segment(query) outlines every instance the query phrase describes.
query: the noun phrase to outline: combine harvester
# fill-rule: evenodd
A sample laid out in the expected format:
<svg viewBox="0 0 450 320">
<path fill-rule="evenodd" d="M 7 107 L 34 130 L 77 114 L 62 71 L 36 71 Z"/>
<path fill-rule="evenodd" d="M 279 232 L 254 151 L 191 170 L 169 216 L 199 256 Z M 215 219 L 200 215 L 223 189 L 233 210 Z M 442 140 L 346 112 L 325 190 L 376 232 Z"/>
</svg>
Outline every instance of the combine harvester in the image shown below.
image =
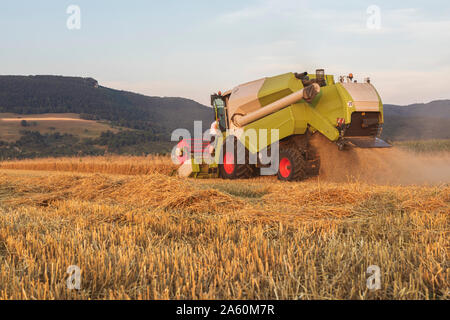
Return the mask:
<svg viewBox="0 0 450 320">
<path fill-rule="evenodd" d="M 211 101 L 215 114 L 214 129 L 220 131 L 220 138 L 213 142 L 200 139 L 186 139 L 179 142 L 173 155 L 181 165 L 178 171 L 180 176 L 187 176 L 200 178 L 217 177 L 228 179 L 240 179 L 258 176 L 262 168 L 274 167 L 263 161 L 263 154 L 269 153 L 272 145 L 278 141 L 278 162 L 272 174 L 277 174 L 280 180 L 289 181 L 301 180 L 309 176 L 319 174 L 320 160 L 310 143 L 311 135 L 319 133 L 335 144 L 339 151 L 354 147 L 365 148 L 383 148 L 392 146 L 379 138 L 383 122 L 383 105 L 379 95 L 367 77 L 363 83 L 354 82 L 352 74 L 345 77 L 341 76 L 337 84 L 332 75 L 325 75 L 324 70 L 319 68 L 315 74 L 301 73 L 288 73 L 273 77 L 265 78 L 240 85 L 229 91 L 212 95 Z M 195 155 L 204 154 L 206 149 L 211 156 L 212 161 L 199 160 Z M 275 129 L 279 133 L 275 138 L 269 134 Z M 233 148 L 227 148 L 229 140 L 234 144 Z M 266 138 L 261 137 L 262 133 L 268 133 Z M 256 134 L 256 139 L 249 138 Z"/>
</svg>

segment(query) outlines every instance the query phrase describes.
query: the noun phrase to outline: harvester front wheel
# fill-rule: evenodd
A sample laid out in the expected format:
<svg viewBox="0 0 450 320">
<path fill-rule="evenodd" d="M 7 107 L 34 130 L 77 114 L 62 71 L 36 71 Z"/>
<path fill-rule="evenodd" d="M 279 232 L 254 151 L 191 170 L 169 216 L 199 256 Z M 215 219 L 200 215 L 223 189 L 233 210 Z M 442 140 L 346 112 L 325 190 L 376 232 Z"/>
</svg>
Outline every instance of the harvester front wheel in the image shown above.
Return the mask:
<svg viewBox="0 0 450 320">
<path fill-rule="evenodd" d="M 248 150 L 240 144 L 240 146 L 244 148 L 239 150 L 245 150 L 245 164 L 240 164 L 236 163 L 238 158 L 237 154 L 238 152 L 238 144 L 241 143 L 234 138 L 234 150 L 226 150 L 226 144 L 224 143 L 222 154 L 222 162 L 219 167 L 220 176 L 225 179 L 247 179 L 255 176 L 256 172 L 256 166 L 249 164 Z"/>
<path fill-rule="evenodd" d="M 298 181 L 304 179 L 306 176 L 307 169 L 307 165 L 305 160 L 300 150 L 292 146 L 281 148 L 280 147 L 279 160 L 278 179 L 284 181 Z"/>
</svg>

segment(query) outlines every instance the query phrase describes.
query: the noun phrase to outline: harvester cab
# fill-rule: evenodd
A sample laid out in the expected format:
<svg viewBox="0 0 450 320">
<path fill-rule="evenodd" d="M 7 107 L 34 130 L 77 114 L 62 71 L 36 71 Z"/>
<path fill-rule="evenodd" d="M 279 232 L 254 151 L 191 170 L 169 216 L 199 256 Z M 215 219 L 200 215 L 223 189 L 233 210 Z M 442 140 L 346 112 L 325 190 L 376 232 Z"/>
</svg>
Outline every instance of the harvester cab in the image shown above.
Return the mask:
<svg viewBox="0 0 450 320">
<path fill-rule="evenodd" d="M 211 97 L 211 104 L 214 110 L 215 116 L 215 121 L 217 122 L 220 129 L 223 133 L 227 128 L 228 130 L 228 122 L 226 110 L 226 102 L 224 97 L 223 97 L 221 91 L 220 93 L 220 90 L 218 94 L 213 94 Z"/>
<path fill-rule="evenodd" d="M 333 75 L 327 75 L 323 69 L 319 69 L 313 74 L 305 73 L 289 73 L 265 78 L 242 84 L 224 93 L 220 92 L 211 96 L 211 102 L 215 115 L 214 120 L 221 134 L 220 139 L 216 139 L 213 146 L 209 145 L 214 162 L 208 164 L 202 163 L 193 165 L 183 164 L 180 175 L 214 177 L 219 176 L 226 179 L 247 178 L 259 175 L 261 168 L 269 166 L 261 161 L 263 151 L 267 153 L 276 142 L 279 147 L 279 156 L 276 161 L 277 173 L 279 180 L 300 180 L 319 172 L 320 160 L 310 142 L 311 135 L 320 134 L 336 144 L 341 151 L 352 147 L 369 148 L 391 147 L 379 138 L 384 120 L 383 115 L 383 107 L 380 96 L 368 78 L 361 82 L 353 81 L 353 74 L 346 77 L 341 76 L 340 81 L 336 83 Z M 261 135 L 276 130 L 276 137 L 262 137 Z M 236 147 L 231 148 L 226 142 L 231 140 Z M 196 141 L 197 145 L 204 145 L 205 141 Z M 240 163 L 237 158 L 244 159 Z"/>
</svg>

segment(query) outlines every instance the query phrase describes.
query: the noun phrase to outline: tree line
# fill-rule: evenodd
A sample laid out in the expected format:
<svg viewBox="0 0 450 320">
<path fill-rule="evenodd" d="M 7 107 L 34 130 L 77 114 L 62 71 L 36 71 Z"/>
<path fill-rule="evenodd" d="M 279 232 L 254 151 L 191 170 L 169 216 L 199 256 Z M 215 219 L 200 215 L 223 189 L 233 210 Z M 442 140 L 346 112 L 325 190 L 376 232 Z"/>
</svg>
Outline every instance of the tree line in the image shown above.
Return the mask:
<svg viewBox="0 0 450 320">
<path fill-rule="evenodd" d="M 62 134 L 57 132 L 42 134 L 37 131 L 23 130 L 20 139 L 14 142 L 10 142 L 0 141 L 0 160 L 46 157 L 79 156 L 113 154 L 142 155 L 153 153 L 165 154 L 170 152 L 174 143 L 170 142 L 161 143 L 161 137 L 150 131 L 123 131 L 115 133 L 110 131 L 104 132 L 97 138 L 82 138 L 69 134 Z"/>
</svg>

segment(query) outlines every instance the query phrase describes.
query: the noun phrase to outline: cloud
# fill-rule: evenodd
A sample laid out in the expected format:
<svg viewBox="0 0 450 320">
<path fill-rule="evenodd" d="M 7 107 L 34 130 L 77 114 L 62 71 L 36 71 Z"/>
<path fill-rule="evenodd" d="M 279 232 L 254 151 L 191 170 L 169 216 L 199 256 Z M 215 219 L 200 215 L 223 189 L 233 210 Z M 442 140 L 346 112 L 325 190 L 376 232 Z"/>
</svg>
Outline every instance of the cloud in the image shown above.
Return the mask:
<svg viewBox="0 0 450 320">
<path fill-rule="evenodd" d="M 270 12 L 272 5 L 272 1 L 266 1 L 257 6 L 248 6 L 232 12 L 226 13 L 220 16 L 218 20 L 225 23 L 234 23 L 245 20 L 262 17 Z"/>
<path fill-rule="evenodd" d="M 284 15 L 282 16 L 298 15 L 302 10 L 306 8 L 306 1 L 300 0 L 263 0 L 254 5 L 250 6 L 243 7 L 237 10 L 230 12 L 225 13 L 219 16 L 218 22 L 231 23 L 244 22 L 250 20 L 267 18 L 268 16 L 272 16 Z"/>
</svg>

